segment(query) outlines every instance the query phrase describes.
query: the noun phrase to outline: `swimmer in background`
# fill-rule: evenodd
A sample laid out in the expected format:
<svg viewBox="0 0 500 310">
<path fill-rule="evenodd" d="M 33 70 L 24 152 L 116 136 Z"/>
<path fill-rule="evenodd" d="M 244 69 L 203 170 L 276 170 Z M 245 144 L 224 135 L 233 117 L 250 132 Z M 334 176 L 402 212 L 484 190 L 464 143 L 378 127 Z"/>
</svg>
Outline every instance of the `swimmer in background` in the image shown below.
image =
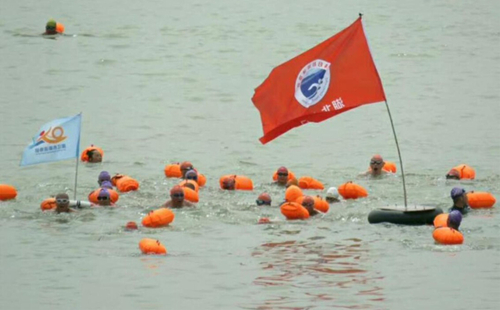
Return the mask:
<svg viewBox="0 0 500 310">
<path fill-rule="evenodd" d="M 340 202 L 339 195 L 339 193 L 336 187 L 330 187 L 327 191 L 326 195 L 325 196 L 325 200 L 329 203 L 336 203 Z"/>
<path fill-rule="evenodd" d="M 456 211 L 451 211 L 448 216 L 447 225 L 447 226 L 456 230 L 459 231 L 459 227 L 461 223 L 462 218 L 462 214 L 458 211 L 454 210 Z"/>
<path fill-rule="evenodd" d="M 69 207 L 70 203 L 69 196 L 65 193 L 60 193 L 55 196 L 56 203 L 56 207 L 55 212 L 59 214 L 60 213 L 68 213 L 77 211 Z"/>
<path fill-rule="evenodd" d="M 184 179 L 186 174 L 189 170 L 194 170 L 194 169 L 193 165 L 189 162 L 187 161 L 183 161 L 185 162 L 181 163 L 180 168 L 182 174 L 182 178 Z"/>
<path fill-rule="evenodd" d="M 161 207 L 166 208 L 175 208 L 190 207 L 194 207 L 195 205 L 189 202 L 184 199 L 184 192 L 181 186 L 177 185 L 170 190 L 170 197 L 171 199 L 164 203 Z"/>
<path fill-rule="evenodd" d="M 283 166 L 277 169 L 277 179 L 275 183 L 276 184 L 280 186 L 285 186 L 287 185 L 289 172 L 287 168 Z"/>
<path fill-rule="evenodd" d="M 45 29 L 45 33 L 42 34 L 45 35 L 54 35 L 58 34 L 57 29 L 57 23 L 55 20 L 51 19 L 47 22 Z"/>
<path fill-rule="evenodd" d="M 362 174 L 360 175 L 364 176 L 368 176 L 377 177 L 384 175 L 386 175 L 388 172 L 384 170 L 383 169 L 385 163 L 383 159 L 380 155 L 377 154 L 372 157 L 370 161 L 370 166 L 369 170 Z"/>
<path fill-rule="evenodd" d="M 193 181 L 198 182 L 198 176 L 197 172 L 193 169 L 189 170 L 184 174 L 184 179 L 189 180 L 195 180 Z"/>
<path fill-rule="evenodd" d="M 314 209 L 315 202 L 313 198 L 310 196 L 305 196 L 303 200 L 302 201 L 302 206 L 307 209 L 308 212 L 310 216 L 314 216 L 318 214 L 319 212 Z"/>
<path fill-rule="evenodd" d="M 259 195 L 256 201 L 256 204 L 259 206 L 270 206 L 272 201 L 271 198 L 271 196 L 267 193 L 263 193 Z"/>
<path fill-rule="evenodd" d="M 446 179 L 459 180 L 460 180 L 460 173 L 459 171 L 455 169 L 451 169 L 446 175 Z"/>
<path fill-rule="evenodd" d="M 459 211 L 463 216 L 463 214 L 467 214 L 470 209 L 468 205 L 468 201 L 466 191 L 462 188 L 456 187 L 451 190 L 451 194 L 450 195 L 453 201 L 453 205 L 449 210 L 450 214 L 453 211 Z"/>
<path fill-rule="evenodd" d="M 235 177 L 227 177 L 222 180 L 222 189 L 225 190 L 235 190 L 236 182 Z"/>
<path fill-rule="evenodd" d="M 111 182 L 111 177 L 109 173 L 110 172 L 105 171 L 101 171 L 101 172 L 98 177 L 98 181 L 97 181 L 100 186 L 101 186 L 104 181 L 108 181 Z"/>
<path fill-rule="evenodd" d="M 88 163 L 98 163 L 102 162 L 102 156 L 100 152 L 98 150 L 94 149 L 92 150 L 90 150 L 86 153 L 88 157 Z"/>
</svg>

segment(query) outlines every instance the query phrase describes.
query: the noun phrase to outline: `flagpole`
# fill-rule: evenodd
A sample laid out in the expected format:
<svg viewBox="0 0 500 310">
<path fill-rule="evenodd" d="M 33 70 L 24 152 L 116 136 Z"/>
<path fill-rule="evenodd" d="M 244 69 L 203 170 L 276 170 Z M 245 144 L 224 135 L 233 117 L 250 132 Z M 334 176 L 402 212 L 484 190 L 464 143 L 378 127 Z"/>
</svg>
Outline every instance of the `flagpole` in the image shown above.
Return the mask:
<svg viewBox="0 0 500 310">
<path fill-rule="evenodd" d="M 77 149 L 76 152 L 76 163 L 75 176 L 74 195 L 74 200 L 76 200 L 77 192 L 77 180 L 78 174 L 79 160 L 80 144 L 81 126 L 81 116 L 80 119 L 80 131 L 78 135 Z M 83 113 L 81 112 L 78 114 L 80 115 Z"/>
<path fill-rule="evenodd" d="M 403 184 L 404 198 L 404 202 L 405 210 L 407 207 L 407 196 L 405 178 L 404 170 L 403 165 L 402 158 L 396 133 L 391 114 L 387 100 L 386 99 L 385 103 L 388 113 L 390 119 L 391 125 L 395 140 L 399 158 L 402 176 Z"/>
<path fill-rule="evenodd" d="M 76 157 L 76 166 L 75 177 L 74 194 L 74 200 L 76 200 L 77 192 L 77 183 L 78 171 L 79 163 L 79 159 L 80 158 Z"/>
</svg>

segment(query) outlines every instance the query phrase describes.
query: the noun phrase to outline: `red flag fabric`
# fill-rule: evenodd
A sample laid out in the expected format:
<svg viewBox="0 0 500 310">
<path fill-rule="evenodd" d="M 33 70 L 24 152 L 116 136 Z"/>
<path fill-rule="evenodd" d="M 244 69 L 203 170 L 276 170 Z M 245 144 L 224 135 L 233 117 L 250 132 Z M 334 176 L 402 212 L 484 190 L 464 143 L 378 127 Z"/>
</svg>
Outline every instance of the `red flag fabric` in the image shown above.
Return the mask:
<svg viewBox="0 0 500 310">
<path fill-rule="evenodd" d="M 371 55 L 363 29 L 361 16 L 352 25 L 311 49 L 273 69 L 269 76 L 261 85 L 256 88 L 252 101 L 260 113 L 263 126 L 264 134 L 260 141 L 265 144 L 293 128 L 300 126 L 308 122 L 320 122 L 339 114 L 362 105 L 386 100 L 382 84 Z"/>
</svg>

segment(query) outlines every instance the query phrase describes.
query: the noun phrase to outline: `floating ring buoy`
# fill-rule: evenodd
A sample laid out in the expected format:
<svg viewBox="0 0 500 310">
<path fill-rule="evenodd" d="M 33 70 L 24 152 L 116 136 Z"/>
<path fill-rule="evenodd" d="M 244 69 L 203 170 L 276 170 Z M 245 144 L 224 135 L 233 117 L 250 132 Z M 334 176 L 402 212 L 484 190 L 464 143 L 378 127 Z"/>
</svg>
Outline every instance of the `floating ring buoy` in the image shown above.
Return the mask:
<svg viewBox="0 0 500 310">
<path fill-rule="evenodd" d="M 43 211 L 52 210 L 56 208 L 56 202 L 55 198 L 48 198 L 44 200 L 43 200 L 41 204 L 40 205 L 41 210 Z"/>
<path fill-rule="evenodd" d="M 465 164 L 461 164 L 457 166 L 452 168 L 452 169 L 457 170 L 460 174 L 460 179 L 475 179 L 475 170 L 471 167 Z"/>
<path fill-rule="evenodd" d="M 323 190 L 324 188 L 323 184 L 319 181 L 309 176 L 304 176 L 306 177 L 301 177 L 298 181 L 299 187 L 302 189 L 308 189 L 319 190 Z"/>
<path fill-rule="evenodd" d="M 480 208 L 491 208 L 496 203 L 496 199 L 495 198 L 491 193 L 485 192 L 475 192 L 474 191 L 467 193 L 467 195 L 468 203 L 470 207 L 475 209 Z"/>
<path fill-rule="evenodd" d="M 303 206 L 296 202 L 285 202 L 285 203 L 281 205 L 280 209 L 282 214 L 289 220 L 305 219 L 309 218 L 309 213 L 306 208 L 303 207 Z"/>
<path fill-rule="evenodd" d="M 299 198 L 303 196 L 304 196 L 302 191 L 298 186 L 292 185 L 288 187 L 285 192 L 285 200 L 288 202 L 294 202 Z"/>
<path fill-rule="evenodd" d="M 416 212 L 411 210 L 405 211 L 406 210 L 401 210 L 379 209 L 371 211 L 368 216 L 368 221 L 372 224 L 388 222 L 389 223 L 407 225 L 432 225 L 435 218 L 439 214 L 443 213 L 442 209 L 438 208 L 430 208 L 427 210 L 421 210 Z"/>
<path fill-rule="evenodd" d="M 96 150 L 100 153 L 103 158 L 104 156 L 104 151 L 100 148 L 93 145 L 89 146 L 91 147 L 88 147 L 82 152 L 81 157 L 81 161 L 86 162 L 88 162 L 88 156 L 87 152 L 94 150 Z"/>
<path fill-rule="evenodd" d="M 0 184 L 0 200 L 5 201 L 3 200 L 8 200 L 13 199 L 17 196 L 17 192 L 16 188 L 10 185 L 4 184 Z"/>
<path fill-rule="evenodd" d="M 368 196 L 368 193 L 365 188 L 351 181 L 345 183 L 338 187 L 338 190 L 341 196 L 345 199 L 356 199 L 366 197 Z"/>
<path fill-rule="evenodd" d="M 289 181 L 295 178 L 295 176 L 293 172 L 289 170 L 288 171 L 288 181 Z M 277 172 L 277 170 L 276 170 L 273 175 L 273 181 L 275 181 L 276 182 L 278 177 Z"/>
<path fill-rule="evenodd" d="M 197 194 L 199 190 L 199 185 L 196 181 L 192 180 L 183 180 L 179 183 L 178 184 L 179 186 L 184 187 L 187 185 L 185 184 L 192 184 L 195 188 L 194 190 Z"/>
<path fill-rule="evenodd" d="M 224 175 L 219 179 L 220 189 L 224 189 L 223 183 L 225 178 L 234 178 L 235 180 L 235 190 L 253 190 L 253 183 L 251 179 L 245 176 L 241 175 Z"/>
<path fill-rule="evenodd" d="M 142 253 L 145 254 L 149 254 L 166 255 L 167 251 L 165 247 L 159 241 L 154 239 L 144 238 L 139 243 L 139 247 Z"/>
<path fill-rule="evenodd" d="M 447 222 L 448 222 L 448 218 L 449 214 L 445 213 L 443 213 L 436 216 L 433 222 L 435 228 L 444 227 L 448 227 Z"/>
<path fill-rule="evenodd" d="M 143 218 L 142 223 L 142 225 L 146 227 L 155 228 L 159 227 L 166 226 L 171 223 L 174 219 L 175 215 L 170 209 L 166 208 L 161 208 L 151 212 Z"/>
<path fill-rule="evenodd" d="M 462 233 L 452 228 L 446 227 L 439 227 L 441 228 L 436 228 L 433 233 L 433 237 L 436 242 L 442 244 L 449 245 L 462 244 L 464 240 Z"/>
<path fill-rule="evenodd" d="M 178 163 L 174 164 L 170 164 L 165 166 L 164 171 L 166 177 L 169 178 L 180 178 L 182 177 L 182 173 L 180 169 L 180 164 Z"/>
<path fill-rule="evenodd" d="M 191 202 L 198 203 L 199 201 L 199 196 L 197 192 L 188 187 L 182 187 L 184 194 L 184 199 Z"/>
<path fill-rule="evenodd" d="M 102 189 L 102 187 L 91 192 L 88 196 L 88 200 L 93 203 L 96 204 L 98 204 L 98 199 L 97 199 L 99 194 Z M 107 189 L 110 195 L 110 199 L 112 203 L 116 203 L 119 199 L 119 195 L 116 191 L 111 189 Z"/>
</svg>

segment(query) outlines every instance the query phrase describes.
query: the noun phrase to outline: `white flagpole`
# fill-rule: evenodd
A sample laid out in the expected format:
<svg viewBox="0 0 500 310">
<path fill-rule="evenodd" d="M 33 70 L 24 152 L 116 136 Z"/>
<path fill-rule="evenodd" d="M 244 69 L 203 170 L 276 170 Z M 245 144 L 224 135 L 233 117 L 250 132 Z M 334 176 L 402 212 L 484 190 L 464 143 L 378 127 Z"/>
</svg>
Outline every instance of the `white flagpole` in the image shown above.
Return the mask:
<svg viewBox="0 0 500 310">
<path fill-rule="evenodd" d="M 78 140 L 77 150 L 76 155 L 76 165 L 75 176 L 74 195 L 74 200 L 76 200 L 77 192 L 77 182 L 78 172 L 79 162 L 80 144 L 81 126 L 81 117 L 80 120 L 80 130 Z M 83 112 L 80 112 L 80 116 L 82 113 Z"/>
</svg>

